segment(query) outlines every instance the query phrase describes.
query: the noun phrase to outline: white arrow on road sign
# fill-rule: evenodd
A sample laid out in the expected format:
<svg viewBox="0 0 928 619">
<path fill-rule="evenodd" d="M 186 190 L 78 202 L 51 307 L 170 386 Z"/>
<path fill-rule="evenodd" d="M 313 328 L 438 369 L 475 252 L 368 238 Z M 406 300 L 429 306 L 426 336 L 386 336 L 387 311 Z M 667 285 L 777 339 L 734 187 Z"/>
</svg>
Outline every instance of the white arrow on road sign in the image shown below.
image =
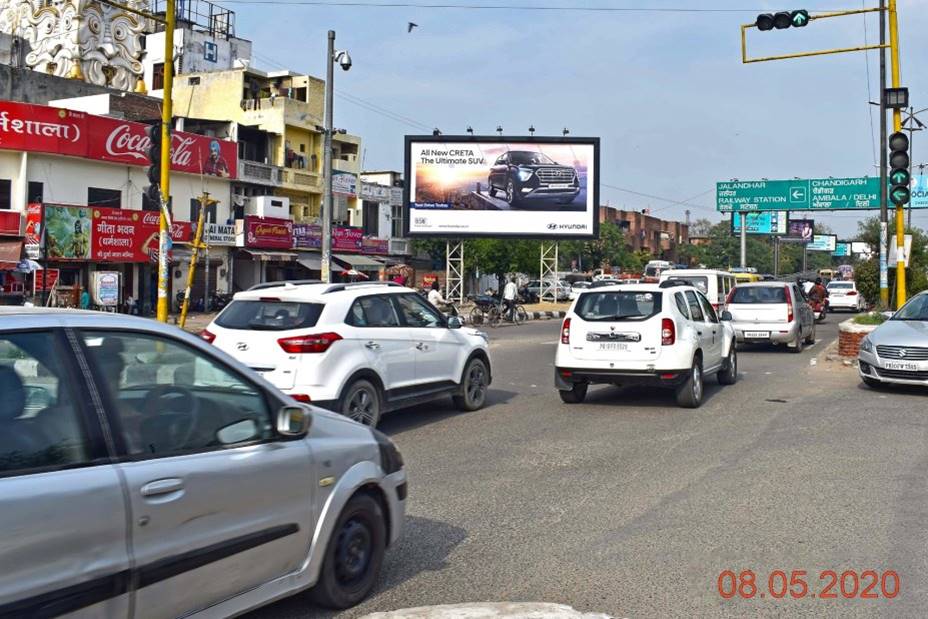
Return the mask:
<svg viewBox="0 0 928 619">
<path fill-rule="evenodd" d="M 795 203 L 802 203 L 806 201 L 806 189 L 803 187 L 791 187 L 789 191 L 790 195 L 790 202 Z"/>
</svg>

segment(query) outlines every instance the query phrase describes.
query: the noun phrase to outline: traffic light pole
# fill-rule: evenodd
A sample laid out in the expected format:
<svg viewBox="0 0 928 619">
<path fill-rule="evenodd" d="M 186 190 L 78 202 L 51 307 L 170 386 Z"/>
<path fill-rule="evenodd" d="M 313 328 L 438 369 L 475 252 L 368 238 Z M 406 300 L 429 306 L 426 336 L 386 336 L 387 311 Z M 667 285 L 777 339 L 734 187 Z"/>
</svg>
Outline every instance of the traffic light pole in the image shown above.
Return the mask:
<svg viewBox="0 0 928 619">
<path fill-rule="evenodd" d="M 881 146 L 880 167 L 880 225 L 879 248 L 880 306 L 884 308 L 889 308 L 888 263 L 888 203 L 887 135 L 886 102 L 883 94 L 886 88 L 886 21 L 885 0 L 880 0 L 880 125 L 880 142 Z"/>
<path fill-rule="evenodd" d="M 896 309 L 901 308 L 907 299 L 906 286 L 904 240 L 905 230 L 904 205 L 897 205 L 895 211 L 895 238 L 897 250 L 896 281 Z M 898 32 L 897 0 L 888 0 L 889 33 L 890 39 L 892 88 L 900 88 L 900 54 Z M 893 120 L 894 132 L 900 132 L 902 128 L 902 115 L 900 107 L 893 107 Z"/>
<path fill-rule="evenodd" d="M 174 65 L 173 58 L 174 49 L 175 9 L 175 0 L 166 0 L 165 5 L 164 82 L 163 89 L 162 112 L 161 168 L 160 189 L 161 207 L 159 223 L 159 239 L 156 318 L 161 322 L 167 322 L 169 311 L 168 284 L 169 271 L 168 256 L 169 235 L 168 206 L 170 195 L 170 174 L 172 143 L 171 135 L 172 113 L 172 96 Z"/>
</svg>

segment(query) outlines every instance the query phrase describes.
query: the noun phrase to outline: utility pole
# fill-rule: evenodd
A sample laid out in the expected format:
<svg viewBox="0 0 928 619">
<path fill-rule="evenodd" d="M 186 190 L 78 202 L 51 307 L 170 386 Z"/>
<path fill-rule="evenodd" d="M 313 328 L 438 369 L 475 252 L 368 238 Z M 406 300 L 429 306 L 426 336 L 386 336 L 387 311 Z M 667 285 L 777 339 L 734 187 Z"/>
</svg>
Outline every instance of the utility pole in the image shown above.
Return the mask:
<svg viewBox="0 0 928 619">
<path fill-rule="evenodd" d="M 888 149 L 887 136 L 886 102 L 884 93 L 887 85 L 886 78 L 886 21 L 885 0 L 880 0 L 880 10 L 879 14 L 880 28 L 880 128 L 880 229 L 879 252 L 880 282 L 880 305 L 885 308 L 889 308 L 888 263 L 888 184 L 887 153 Z"/>
<path fill-rule="evenodd" d="M 209 245 L 211 224 L 212 222 L 210 213 L 207 213 L 206 218 L 206 225 L 203 236 L 204 240 L 205 259 L 204 309 L 208 313 L 210 310 L 210 304 L 211 296 L 209 292 L 210 290 L 210 249 Z"/>
<path fill-rule="evenodd" d="M 172 106 L 172 94 L 174 67 L 173 56 L 174 48 L 173 41 L 175 25 L 175 0 L 167 0 L 165 4 L 164 81 L 162 109 L 161 164 L 160 193 L 161 209 L 159 223 L 159 244 L 156 318 L 161 322 L 167 322 L 169 310 L 168 288 L 169 266 L 168 259 L 169 233 L 168 206 L 170 198 L 170 171 L 172 146 L 171 129 L 173 115 Z"/>
<path fill-rule="evenodd" d="M 741 213 L 741 222 L 740 257 L 740 265 L 743 270 L 747 267 L 747 260 L 746 256 L 747 246 L 747 228 L 746 213 Z"/>
<path fill-rule="evenodd" d="M 322 281 L 327 283 L 331 281 L 331 258 L 333 203 L 332 170 L 332 145 L 334 89 L 333 85 L 335 54 L 335 31 L 329 30 L 328 35 L 326 65 L 324 139 L 323 167 L 324 183 L 324 188 L 322 222 L 322 236 L 321 277 Z"/>
<path fill-rule="evenodd" d="M 904 210 L 903 205 L 897 205 L 895 211 L 897 257 L 896 274 L 896 308 L 901 308 L 907 299 L 906 284 L 904 240 L 905 231 Z M 898 31 L 897 0 L 888 0 L 889 16 L 889 29 L 891 56 L 891 65 L 892 87 L 899 88 L 901 79 L 900 74 L 900 55 Z M 901 110 L 897 107 L 893 108 L 893 119 L 894 133 L 902 130 L 902 117 Z"/>
<path fill-rule="evenodd" d="M 192 289 L 197 261 L 198 261 L 199 249 L 209 247 L 201 242 L 203 237 L 205 212 L 211 204 L 215 203 L 215 200 L 210 199 L 208 193 L 204 192 L 200 197 L 200 207 L 197 220 L 197 225 L 192 246 L 192 250 L 185 291 L 184 299 L 180 310 L 180 314 L 178 323 L 180 328 L 184 328 L 191 298 Z M 207 256 L 207 265 L 209 258 L 208 253 Z"/>
</svg>

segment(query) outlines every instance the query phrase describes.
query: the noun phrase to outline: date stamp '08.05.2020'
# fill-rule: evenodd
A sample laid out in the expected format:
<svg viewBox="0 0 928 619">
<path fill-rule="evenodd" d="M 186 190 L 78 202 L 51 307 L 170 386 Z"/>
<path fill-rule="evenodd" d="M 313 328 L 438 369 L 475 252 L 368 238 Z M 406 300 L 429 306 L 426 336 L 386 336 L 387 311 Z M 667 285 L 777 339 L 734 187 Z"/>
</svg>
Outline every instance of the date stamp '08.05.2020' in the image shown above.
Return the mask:
<svg viewBox="0 0 928 619">
<path fill-rule="evenodd" d="M 739 572 L 724 570 L 718 575 L 717 586 L 719 595 L 725 599 L 741 598 L 746 599 L 760 598 L 777 600 L 788 599 L 892 599 L 900 594 L 900 579 L 896 571 L 890 570 L 881 572 L 876 570 L 847 570 L 839 572 L 834 570 L 823 570 L 818 573 L 818 578 L 804 570 L 774 570 L 766 574 L 745 570 Z"/>
</svg>

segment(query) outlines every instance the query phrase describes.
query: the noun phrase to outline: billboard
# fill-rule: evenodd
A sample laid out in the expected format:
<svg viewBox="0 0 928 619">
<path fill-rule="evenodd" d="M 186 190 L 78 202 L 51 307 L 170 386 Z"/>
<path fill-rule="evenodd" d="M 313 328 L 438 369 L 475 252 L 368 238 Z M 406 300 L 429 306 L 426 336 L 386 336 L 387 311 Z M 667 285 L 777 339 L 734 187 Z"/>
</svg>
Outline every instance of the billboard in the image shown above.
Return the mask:
<svg viewBox="0 0 928 619">
<path fill-rule="evenodd" d="M 768 235 L 785 235 L 787 231 L 787 227 L 788 215 L 786 211 L 766 211 L 762 212 L 748 212 L 744 213 L 732 212 L 732 233 L 738 236 L 741 232 L 742 219 L 746 217 L 747 225 L 747 234 Z"/>
<path fill-rule="evenodd" d="M 787 236 L 794 239 L 801 240 L 801 242 L 812 242 L 813 238 L 814 220 L 806 219 L 789 219 L 788 226 Z"/>
<path fill-rule="evenodd" d="M 847 242 L 837 242 L 835 248 L 832 252 L 832 257 L 851 257 L 851 244 Z"/>
<path fill-rule="evenodd" d="M 817 234 L 813 236 L 812 241 L 807 244 L 806 249 L 809 251 L 834 252 L 836 250 L 837 240 L 837 235 L 819 235 Z"/>
<path fill-rule="evenodd" d="M 453 237 L 594 238 L 598 237 L 599 171 L 599 138 L 460 136 L 440 136 L 407 136 L 405 144 L 405 169 L 407 181 L 404 224 L 406 235 L 412 237 Z"/>
</svg>

